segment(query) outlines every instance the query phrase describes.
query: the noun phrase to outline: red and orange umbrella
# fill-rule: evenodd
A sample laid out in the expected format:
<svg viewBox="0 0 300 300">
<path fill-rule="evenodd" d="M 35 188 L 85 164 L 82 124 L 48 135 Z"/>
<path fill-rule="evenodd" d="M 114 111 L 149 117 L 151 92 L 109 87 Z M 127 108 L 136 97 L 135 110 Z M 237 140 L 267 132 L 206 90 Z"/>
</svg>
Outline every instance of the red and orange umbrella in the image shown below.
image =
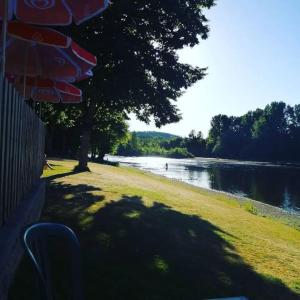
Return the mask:
<svg viewBox="0 0 300 300">
<path fill-rule="evenodd" d="M 90 73 L 92 68 L 96 65 L 97 61 L 95 56 L 82 48 L 68 37 L 52 29 L 46 28 L 41 28 L 13 21 L 8 23 L 8 36 L 6 52 L 6 72 L 14 75 L 39 77 L 48 78 L 54 80 L 74 82 L 85 77 Z"/>
<path fill-rule="evenodd" d="M 78 103 L 82 102 L 82 91 L 70 83 L 64 82 L 55 81 L 48 79 L 29 77 L 24 78 L 22 77 L 16 77 L 12 75 L 7 75 L 9 80 L 16 88 L 20 93 L 24 95 L 26 99 L 31 99 L 38 102 L 43 102 L 60 103 L 58 102 L 67 103 Z"/>
<path fill-rule="evenodd" d="M 86 0 L 82 1 L 76 0 L 0 0 L 0 20 L 2 20 L 2 29 L 1 40 L 2 44 L 0 53 L 1 57 L 0 64 L 0 77 L 4 79 L 4 75 L 7 70 L 5 65 L 6 63 L 6 47 L 7 21 L 11 20 L 14 16 L 20 21 L 31 24 L 46 25 L 69 25 L 73 18 L 77 25 L 103 12 L 110 4 L 109 0 Z M 49 56 L 56 59 L 55 64 L 65 64 L 66 60 L 73 64 L 73 68 L 79 70 L 81 66 L 78 67 L 77 61 L 72 59 L 72 54 L 74 54 L 85 59 L 88 55 L 83 50 L 74 43 L 70 43 L 66 53 L 61 52 L 59 56 Z M 83 78 L 90 70 L 86 70 L 79 75 L 78 72 L 67 79 L 68 80 L 79 78 Z M 46 66 L 45 61 L 40 63 L 36 61 L 35 65 Z M 87 59 L 89 64 L 91 61 L 91 57 Z M 44 56 L 42 56 L 41 61 Z"/>
<path fill-rule="evenodd" d="M 49 25 L 53 26 L 62 25 L 67 25 L 71 24 L 73 18 L 77 25 L 103 12 L 109 5 L 109 0 L 36 0 L 10 0 L 8 4 L 7 16 L 10 21 L 14 14 L 18 20 L 27 23 L 39 25 Z M 3 13 L 6 0 L 0 0 L 0 18 L 3 19 Z"/>
</svg>

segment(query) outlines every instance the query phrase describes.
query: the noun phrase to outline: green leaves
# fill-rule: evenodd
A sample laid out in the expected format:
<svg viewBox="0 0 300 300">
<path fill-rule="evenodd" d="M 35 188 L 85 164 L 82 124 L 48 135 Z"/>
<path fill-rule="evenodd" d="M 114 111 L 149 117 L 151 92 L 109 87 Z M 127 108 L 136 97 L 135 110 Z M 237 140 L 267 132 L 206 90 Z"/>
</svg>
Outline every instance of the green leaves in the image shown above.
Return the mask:
<svg viewBox="0 0 300 300">
<path fill-rule="evenodd" d="M 193 46 L 199 43 L 200 39 L 206 38 L 209 30 L 207 20 L 203 14 L 203 9 L 211 8 L 213 1 L 201 0 L 184 1 L 180 0 L 116 0 L 110 8 L 102 16 L 95 18 L 79 27 L 73 26 L 67 28 L 67 33 L 71 33 L 75 40 L 97 56 L 99 65 L 94 69 L 94 78 L 87 83 L 81 84 L 86 96 L 97 102 L 105 103 L 117 110 L 135 113 L 140 120 L 148 122 L 152 116 L 157 126 L 179 121 L 180 115 L 175 102 L 182 95 L 182 90 L 186 89 L 205 75 L 205 69 L 180 63 L 176 51 L 186 46 Z"/>
<path fill-rule="evenodd" d="M 266 106 L 264 110 L 259 109 L 251 111 L 240 117 L 230 117 L 223 115 L 215 116 L 212 120 L 207 145 L 209 155 L 228 158 L 248 159 L 274 161 L 300 161 L 300 145 L 299 141 L 300 135 L 299 106 L 290 107 L 283 102 L 273 102 Z"/>
</svg>

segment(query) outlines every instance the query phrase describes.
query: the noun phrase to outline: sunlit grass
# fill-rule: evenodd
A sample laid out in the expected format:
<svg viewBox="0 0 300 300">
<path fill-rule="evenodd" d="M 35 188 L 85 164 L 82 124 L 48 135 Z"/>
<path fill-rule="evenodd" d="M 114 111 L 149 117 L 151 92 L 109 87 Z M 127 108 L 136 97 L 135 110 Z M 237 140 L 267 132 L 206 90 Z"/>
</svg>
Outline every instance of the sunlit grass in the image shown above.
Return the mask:
<svg viewBox="0 0 300 300">
<path fill-rule="evenodd" d="M 140 217 L 141 213 L 138 211 L 134 210 L 132 211 L 131 211 L 127 213 L 126 213 L 123 215 L 131 219 L 136 219 Z"/>
<path fill-rule="evenodd" d="M 49 161 L 55 165 L 53 170 L 44 171 L 44 177 L 52 182 L 48 187 L 47 204 L 43 219 L 61 222 L 67 224 L 79 232 L 84 249 L 88 253 L 90 264 L 89 271 L 94 281 L 99 277 L 94 271 L 108 273 L 114 278 L 120 273 L 124 275 L 124 285 L 128 276 L 132 276 L 142 284 L 146 284 L 142 274 L 135 274 L 138 270 L 146 273 L 147 268 L 152 272 L 162 273 L 162 284 L 176 290 L 176 279 L 182 268 L 192 268 L 196 265 L 206 285 L 219 283 L 222 288 L 216 295 L 232 295 L 233 290 L 242 288 L 234 282 L 231 272 L 236 268 L 246 265 L 250 272 L 254 272 L 264 280 L 266 284 L 279 282 L 300 295 L 300 231 L 275 220 L 257 215 L 252 213 L 252 206 L 247 209 L 230 196 L 193 187 L 187 184 L 164 178 L 131 168 L 123 168 L 104 165 L 90 164 L 91 172 L 79 173 L 71 173 L 76 163 L 72 161 Z M 208 257 L 202 263 L 214 274 L 211 281 L 201 274 L 202 265 L 197 265 L 203 256 Z M 215 259 L 210 262 L 210 250 L 213 255 L 222 255 L 221 262 L 228 267 L 214 266 Z M 113 265 L 98 261 L 103 254 L 103 249 L 107 249 L 107 255 Z M 148 248 L 160 238 L 160 232 L 164 233 L 166 239 L 160 240 L 154 250 Z M 222 253 L 217 254 L 220 241 L 224 242 Z M 199 285 L 203 292 L 211 293 L 209 287 Z M 260 287 L 253 287 L 253 295 L 260 294 Z M 190 291 L 184 291 L 182 286 L 177 290 L 188 295 Z M 98 298 L 92 296 L 95 292 L 91 286 L 90 299 Z M 245 286 L 251 290 L 251 282 L 245 282 Z M 167 252 L 163 254 L 159 247 L 166 247 Z M 155 276 L 147 279 L 156 283 Z M 146 293 L 144 297 L 134 299 L 146 299 Z M 174 264 L 179 269 L 174 271 Z"/>
<path fill-rule="evenodd" d="M 48 168 L 44 170 L 43 175 L 42 177 L 45 178 L 52 176 L 53 176 L 66 173 L 69 172 L 73 171 L 72 170 L 69 166 L 71 165 L 69 164 L 64 162 L 64 164 L 61 164 L 61 162 L 57 162 L 53 165 L 53 169 Z M 73 165 L 73 163 L 70 164 Z"/>
<path fill-rule="evenodd" d="M 98 202 L 91 204 L 87 211 L 90 215 L 100 210 L 110 200 L 116 200 L 122 195 L 139 195 L 147 206 L 151 206 L 155 202 L 160 202 L 182 213 L 190 215 L 196 215 L 208 221 L 234 236 L 234 240 L 225 235 L 221 238 L 229 239 L 243 259 L 252 266 L 254 270 L 267 276 L 272 276 L 280 279 L 292 288 L 298 290 L 300 269 L 300 232 L 276 221 L 254 215 L 241 206 L 233 199 L 228 196 L 192 187 L 186 184 L 173 181 L 130 168 L 120 168 L 91 164 L 92 173 L 78 175 L 63 179 L 74 185 L 84 180 L 88 184 L 104 187 L 103 195 L 108 194 L 108 198 L 103 202 Z M 62 172 L 70 172 L 74 166 L 74 161 L 54 163 L 60 165 L 52 171 L 47 171 L 48 176 Z M 129 218 L 139 218 L 140 212 L 132 211 L 125 214 Z M 192 230 L 188 233 L 195 239 L 195 234 Z"/>
<path fill-rule="evenodd" d="M 119 194 L 134 195 L 139 195 L 148 199 L 148 201 L 160 201 L 165 204 L 172 206 L 172 208 L 187 214 L 196 214 L 206 219 L 234 235 L 238 235 L 240 239 L 236 239 L 235 246 L 249 263 L 252 263 L 254 268 L 267 274 L 278 271 L 280 277 L 283 278 L 284 274 L 291 275 L 291 269 L 300 269 L 300 233 L 297 231 L 278 222 L 249 214 L 239 207 L 236 202 L 225 195 L 219 195 L 213 198 L 216 194 L 191 187 L 177 182 L 175 183 L 165 179 L 150 175 L 140 171 L 127 168 L 125 169 L 106 166 L 100 166 L 93 164 L 92 171 L 102 173 L 107 172 L 108 178 L 102 184 L 106 183 L 109 190 Z M 73 167 L 73 162 L 68 162 L 52 173 L 56 174 L 59 172 L 71 171 Z M 279 262 L 292 261 L 294 262 L 290 269 Z M 94 182 L 94 176 L 92 173 L 87 175 L 89 182 Z M 118 181 L 118 176 L 121 176 L 122 182 Z M 115 178 L 116 182 L 110 182 Z M 128 178 L 130 174 L 133 178 Z M 157 189 L 152 189 L 153 185 Z"/>
<path fill-rule="evenodd" d="M 160 272 L 162 273 L 166 273 L 168 272 L 168 268 L 169 268 L 167 263 L 164 259 L 157 255 L 157 256 L 154 257 L 154 259 L 153 264 L 156 269 Z"/>
</svg>

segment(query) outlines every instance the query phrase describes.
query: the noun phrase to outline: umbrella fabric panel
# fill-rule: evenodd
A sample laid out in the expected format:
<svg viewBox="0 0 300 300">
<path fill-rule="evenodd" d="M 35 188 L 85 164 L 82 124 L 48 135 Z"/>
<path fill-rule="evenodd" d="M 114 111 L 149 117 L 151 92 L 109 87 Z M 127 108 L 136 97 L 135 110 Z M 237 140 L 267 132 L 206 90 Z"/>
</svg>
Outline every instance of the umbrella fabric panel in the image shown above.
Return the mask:
<svg viewBox="0 0 300 300">
<path fill-rule="evenodd" d="M 7 42 L 6 61 L 6 72 L 13 74 L 49 78 L 55 80 L 75 81 L 83 79 L 90 76 L 91 70 L 97 63 L 96 57 L 82 48 L 66 36 L 54 30 L 46 28 L 39 28 L 17 22 L 10 22 L 8 28 L 9 37 Z"/>
<path fill-rule="evenodd" d="M 17 19 L 23 22 L 28 23 L 40 25 L 67 25 L 71 24 L 72 20 L 72 13 L 69 9 L 65 2 L 66 1 L 46 0 L 42 1 L 38 0 L 16 0 L 16 9 L 15 14 Z M 78 0 L 75 2 L 83 2 Z"/>
<path fill-rule="evenodd" d="M 28 41 L 35 43 L 46 45 L 53 47 L 68 48 L 71 44 L 72 39 L 65 35 L 55 30 L 50 28 L 40 27 L 33 26 L 15 21 L 8 22 L 8 33 L 10 37 L 12 37 Z"/>
<path fill-rule="evenodd" d="M 62 92 L 55 88 L 40 87 L 36 87 L 26 86 L 25 89 L 25 99 L 30 99 L 31 97 L 34 101 L 39 102 L 61 103 L 78 103 L 82 102 L 82 97 L 81 92 L 79 96 L 79 94 L 70 94 Z M 18 87 L 16 85 L 17 90 L 22 94 L 23 94 L 22 88 L 19 84 Z"/>
<path fill-rule="evenodd" d="M 71 49 L 73 54 L 75 55 L 83 61 L 84 61 L 92 67 L 96 66 L 97 62 L 97 60 L 95 56 L 90 53 L 73 41 L 72 41 L 70 49 Z"/>
<path fill-rule="evenodd" d="M 17 19 L 25 23 L 41 25 L 68 25 L 72 23 L 72 16 L 76 24 L 80 24 L 85 21 L 103 12 L 109 5 L 109 0 L 84 0 L 86 1 L 75 0 L 9 0 L 8 20 L 11 20 L 14 13 Z M 0 18 L 3 19 L 3 5 L 4 1 L 0 0 Z"/>
<path fill-rule="evenodd" d="M 12 82 L 16 89 L 20 94 L 24 96 L 25 99 L 32 99 L 35 101 L 44 102 L 59 103 L 60 101 L 60 97 L 59 92 L 55 91 L 54 84 L 51 80 L 50 83 L 45 81 L 46 84 L 43 84 L 39 87 L 37 82 L 37 86 L 28 84 L 28 81 L 26 77 L 26 83 L 24 86 L 24 78 L 16 78 L 16 77 L 10 82 Z M 31 78 L 30 77 L 30 82 L 35 79 Z"/>
<path fill-rule="evenodd" d="M 60 95 L 55 89 L 45 88 L 33 88 L 31 92 L 31 97 L 34 101 L 41 102 L 59 103 L 61 99 Z"/>
<path fill-rule="evenodd" d="M 76 24 L 78 25 L 87 20 L 101 13 L 106 9 L 108 8 L 110 2 L 107 0 L 94 0 L 84 1 L 84 3 L 82 3 L 78 4 L 78 1 L 70 0 L 66 0 L 67 3 L 73 13 L 73 17 L 75 21 Z"/>
<path fill-rule="evenodd" d="M 55 81 L 55 87 L 59 92 L 70 95 L 81 97 L 82 95 L 82 91 L 73 85 L 66 82 L 61 82 L 57 81 L 56 83 Z"/>
<path fill-rule="evenodd" d="M 6 57 L 6 68 L 7 72 L 17 75 L 33 76 L 36 77 L 38 76 L 51 79 L 75 81 L 77 77 L 81 76 L 80 66 L 76 62 L 76 58 L 73 59 L 69 57 L 70 53 L 69 50 L 67 53 L 58 48 L 39 45 L 32 46 L 31 44 L 25 41 L 15 39 L 13 40 L 9 40 L 7 44 Z M 19 49 L 23 49 L 22 53 Z"/>
<path fill-rule="evenodd" d="M 43 102 L 49 102 L 56 103 L 60 102 L 67 103 L 78 103 L 82 102 L 82 91 L 78 88 L 71 84 L 67 82 L 54 81 L 49 79 L 30 77 L 16 76 L 9 74 L 5 75 L 9 81 L 13 84 L 20 94 L 24 95 L 25 99 L 31 98 L 36 101 Z"/>
<path fill-rule="evenodd" d="M 24 99 L 32 99 L 35 101 L 42 102 L 59 103 L 61 99 L 60 95 L 54 89 L 50 88 L 39 88 L 31 86 L 25 86 L 20 83 L 21 84 L 14 84 L 14 85 L 16 89 L 20 94 L 24 96 Z"/>
<path fill-rule="evenodd" d="M 70 104 L 74 103 L 72 104 L 81 103 L 82 101 L 82 96 L 78 96 L 66 94 L 61 94 L 62 97 L 61 100 L 62 103 L 66 103 L 66 104 L 68 103 Z"/>
<path fill-rule="evenodd" d="M 41 78 L 33 77 L 26 77 L 22 76 L 20 77 L 9 74 L 6 76 L 9 78 L 11 78 L 11 82 L 17 85 L 24 85 L 24 79 L 25 81 L 25 85 L 31 87 L 38 87 L 49 88 L 53 88 L 55 87 L 55 83 L 53 80 Z"/>
<path fill-rule="evenodd" d="M 73 95 L 78 95 L 79 97 L 82 93 L 80 89 L 71 84 L 67 82 L 61 81 L 54 81 L 54 80 L 37 77 L 30 77 L 18 76 L 7 73 L 6 77 L 12 84 L 19 85 L 25 85 L 30 87 L 47 88 L 55 88 L 59 91 Z"/>
<path fill-rule="evenodd" d="M 8 0 L 8 17 L 7 15 L 8 20 L 11 20 L 13 18 L 14 10 L 14 1 L 12 0 Z M 2 0 L 0 0 L 0 20 L 4 19 L 3 18 L 4 6 L 4 1 Z"/>
<path fill-rule="evenodd" d="M 58 89 L 40 88 L 33 88 L 33 89 L 31 93 L 31 98 L 35 101 L 39 102 L 43 102 L 60 103 L 58 102 L 67 103 L 78 103 L 82 102 L 82 96 L 80 95 L 74 95 L 62 92 L 57 90 Z"/>
</svg>

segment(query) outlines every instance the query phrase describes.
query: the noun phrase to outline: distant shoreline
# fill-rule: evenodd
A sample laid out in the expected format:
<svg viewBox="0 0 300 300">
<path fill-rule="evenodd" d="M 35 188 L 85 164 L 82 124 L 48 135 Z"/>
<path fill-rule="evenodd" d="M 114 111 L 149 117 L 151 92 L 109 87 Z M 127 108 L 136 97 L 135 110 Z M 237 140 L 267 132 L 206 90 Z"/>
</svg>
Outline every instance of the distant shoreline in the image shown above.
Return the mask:
<svg viewBox="0 0 300 300">
<path fill-rule="evenodd" d="M 300 168 L 300 162 L 288 162 L 256 161 L 247 160 L 229 159 L 224 158 L 204 157 L 194 157 L 178 158 L 162 156 L 150 155 L 129 156 L 115 155 L 108 154 L 108 156 L 114 157 L 133 158 L 131 157 L 138 158 L 142 157 L 147 158 L 161 158 L 179 160 L 192 160 L 199 159 L 215 161 L 227 164 L 238 165 L 251 165 L 261 167 L 281 167 L 296 168 Z"/>
</svg>

